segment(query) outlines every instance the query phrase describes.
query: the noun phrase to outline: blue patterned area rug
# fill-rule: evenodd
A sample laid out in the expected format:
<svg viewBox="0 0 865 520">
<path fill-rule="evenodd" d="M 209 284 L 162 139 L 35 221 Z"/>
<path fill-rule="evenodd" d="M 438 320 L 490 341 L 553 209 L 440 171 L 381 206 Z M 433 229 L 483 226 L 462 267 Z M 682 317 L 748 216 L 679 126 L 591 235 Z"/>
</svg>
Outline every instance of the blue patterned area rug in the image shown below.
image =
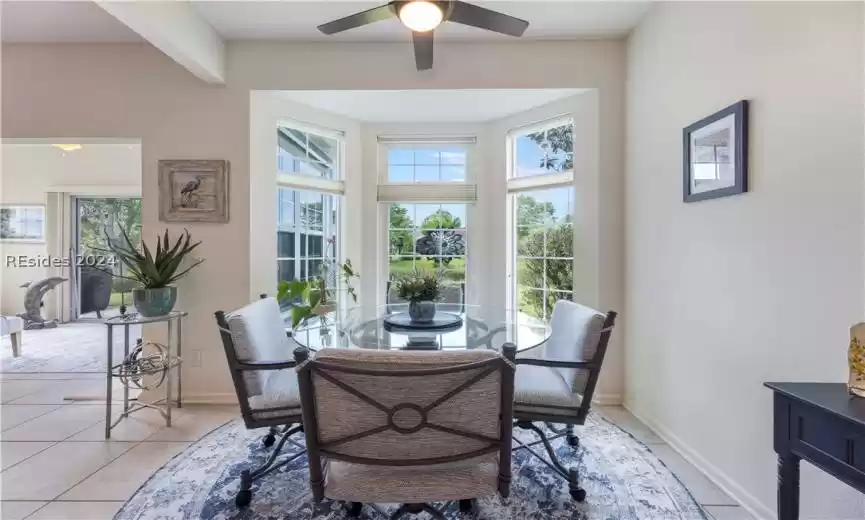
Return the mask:
<svg viewBox="0 0 865 520">
<path fill-rule="evenodd" d="M 508 499 L 492 496 L 479 500 L 479 520 L 706 520 L 703 511 L 680 482 L 647 447 L 611 423 L 593 414 L 579 432 L 582 445 L 577 449 L 570 448 L 563 439 L 555 440 L 554 446 L 565 465 L 578 467 L 587 498 L 581 505 L 570 498 L 566 482 L 524 450 L 514 452 L 511 495 Z M 326 500 L 314 505 L 309 491 L 306 458 L 302 457 L 255 483 L 251 506 L 241 511 L 234 504 L 240 470 L 263 463 L 268 452 L 261 442 L 264 431 L 247 431 L 241 422 L 232 422 L 214 431 L 155 473 L 116 515 L 115 520 L 232 520 L 331 520 L 347 518 L 344 503 Z M 379 504 L 363 508 L 362 520 L 386 520 L 396 505 Z M 444 508 L 447 519 L 469 518 L 460 513 L 456 504 L 435 504 Z M 515 430 L 521 439 L 534 440 L 529 432 Z M 286 444 L 285 454 L 299 449 Z M 414 518 L 425 520 L 430 517 L 424 513 Z"/>
</svg>

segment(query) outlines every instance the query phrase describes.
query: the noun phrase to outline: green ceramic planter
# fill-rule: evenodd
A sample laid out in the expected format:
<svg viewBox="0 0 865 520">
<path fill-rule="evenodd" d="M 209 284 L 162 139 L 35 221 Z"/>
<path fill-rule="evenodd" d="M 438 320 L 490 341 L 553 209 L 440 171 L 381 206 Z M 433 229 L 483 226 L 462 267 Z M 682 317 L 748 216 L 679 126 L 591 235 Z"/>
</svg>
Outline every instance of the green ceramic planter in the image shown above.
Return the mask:
<svg viewBox="0 0 865 520">
<path fill-rule="evenodd" d="M 164 316 L 172 311 L 176 303 L 177 291 L 176 287 L 169 286 L 169 287 L 154 289 L 135 289 L 132 291 L 133 303 L 139 314 L 145 317 L 153 317 Z"/>
</svg>

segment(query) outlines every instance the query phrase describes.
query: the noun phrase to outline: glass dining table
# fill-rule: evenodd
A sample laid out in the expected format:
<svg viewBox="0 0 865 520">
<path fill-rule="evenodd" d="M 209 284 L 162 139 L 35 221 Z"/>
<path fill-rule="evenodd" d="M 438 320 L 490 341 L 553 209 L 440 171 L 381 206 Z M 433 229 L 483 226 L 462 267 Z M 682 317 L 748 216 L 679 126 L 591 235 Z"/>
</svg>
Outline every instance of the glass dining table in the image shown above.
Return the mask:
<svg viewBox="0 0 865 520">
<path fill-rule="evenodd" d="M 370 307 L 357 307 L 316 318 L 290 332 L 294 339 L 302 346 L 314 351 L 327 347 L 352 348 L 422 350 L 443 350 L 488 348 L 498 350 L 507 342 L 514 343 L 519 353 L 539 346 L 550 337 L 550 329 L 548 325 L 526 314 L 503 308 L 484 306 L 453 304 L 437 304 L 436 320 L 451 323 L 440 328 L 425 329 L 408 322 L 408 304 L 392 304 Z"/>
</svg>

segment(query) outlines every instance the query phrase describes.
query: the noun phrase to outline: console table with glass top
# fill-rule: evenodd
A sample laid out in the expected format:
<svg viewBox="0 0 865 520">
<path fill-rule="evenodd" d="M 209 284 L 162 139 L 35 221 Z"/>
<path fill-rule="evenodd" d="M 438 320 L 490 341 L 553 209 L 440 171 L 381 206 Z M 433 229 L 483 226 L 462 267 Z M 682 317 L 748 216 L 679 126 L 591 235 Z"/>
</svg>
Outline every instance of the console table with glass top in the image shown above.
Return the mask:
<svg viewBox="0 0 865 520">
<path fill-rule="evenodd" d="M 133 413 L 145 408 L 151 408 L 159 411 L 166 421 L 166 426 L 171 426 L 171 411 L 173 399 L 178 409 L 182 406 L 182 373 L 180 369 L 182 349 L 182 320 L 189 313 L 181 311 L 175 311 L 163 316 L 153 317 L 145 317 L 135 313 L 123 314 L 104 320 L 107 330 L 107 371 L 105 438 L 110 438 L 111 430 L 121 421 Z M 129 326 L 143 324 L 166 323 L 167 329 L 167 344 L 150 343 L 142 346 L 139 338 L 136 349 L 142 348 L 130 358 L 130 340 Z M 165 385 L 165 397 L 150 403 L 138 402 L 131 406 L 129 394 L 131 386 L 141 389 L 151 389 Z M 123 411 L 116 420 L 112 422 L 112 403 L 114 378 L 123 381 Z M 113 353 L 114 327 L 123 327 L 124 343 L 123 359 L 119 364 L 114 364 Z M 142 350 L 151 345 L 157 352 L 147 354 Z M 145 381 L 149 378 L 157 378 L 158 382 L 152 386 Z M 176 373 L 176 397 L 173 396 L 173 378 Z"/>
</svg>

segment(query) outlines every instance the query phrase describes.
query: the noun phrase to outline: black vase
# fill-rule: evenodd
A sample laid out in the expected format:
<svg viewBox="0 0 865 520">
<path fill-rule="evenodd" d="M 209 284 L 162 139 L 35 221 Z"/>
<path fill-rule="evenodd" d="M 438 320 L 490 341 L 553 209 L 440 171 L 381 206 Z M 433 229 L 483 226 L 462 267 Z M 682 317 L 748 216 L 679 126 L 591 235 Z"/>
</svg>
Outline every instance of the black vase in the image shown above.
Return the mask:
<svg viewBox="0 0 865 520">
<path fill-rule="evenodd" d="M 409 315 L 412 322 L 421 323 L 429 323 L 433 321 L 436 313 L 436 304 L 432 301 L 411 301 L 409 304 Z"/>
</svg>

